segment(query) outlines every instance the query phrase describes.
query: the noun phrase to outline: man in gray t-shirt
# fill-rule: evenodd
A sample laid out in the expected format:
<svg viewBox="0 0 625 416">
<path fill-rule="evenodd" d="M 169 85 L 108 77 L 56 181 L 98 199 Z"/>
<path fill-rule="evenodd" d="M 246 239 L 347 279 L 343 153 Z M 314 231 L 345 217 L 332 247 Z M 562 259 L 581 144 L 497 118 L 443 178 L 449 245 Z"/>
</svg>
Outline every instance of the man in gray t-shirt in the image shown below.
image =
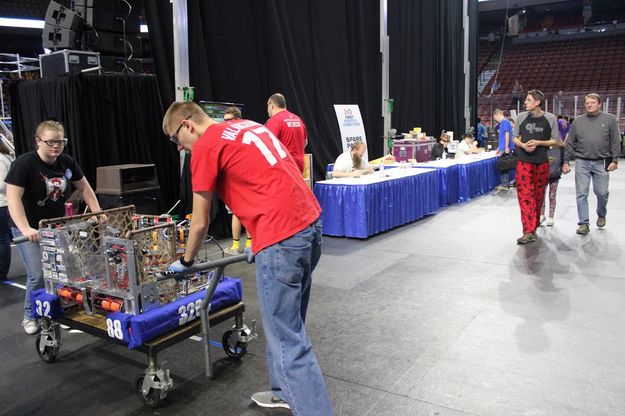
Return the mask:
<svg viewBox="0 0 625 416">
<path fill-rule="evenodd" d="M 597 227 L 601 228 L 606 225 L 607 204 L 609 193 L 609 172 L 616 170 L 621 150 L 621 139 L 615 117 L 600 110 L 601 99 L 598 94 L 591 93 L 585 96 L 585 103 L 586 113 L 573 121 L 566 143 L 562 173 L 567 174 L 571 169 L 568 161 L 575 159 L 575 180 L 577 199 L 578 223 L 577 234 L 586 234 L 590 231 L 589 224 L 588 194 L 591 180 L 593 184 L 593 190 L 597 198 Z"/>
</svg>

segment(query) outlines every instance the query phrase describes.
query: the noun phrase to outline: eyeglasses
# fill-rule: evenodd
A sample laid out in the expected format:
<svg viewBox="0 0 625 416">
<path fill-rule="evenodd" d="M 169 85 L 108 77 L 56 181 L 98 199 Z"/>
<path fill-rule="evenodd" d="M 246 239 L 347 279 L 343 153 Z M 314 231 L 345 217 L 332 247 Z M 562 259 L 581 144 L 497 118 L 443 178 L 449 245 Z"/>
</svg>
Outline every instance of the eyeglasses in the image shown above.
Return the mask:
<svg viewBox="0 0 625 416">
<path fill-rule="evenodd" d="M 187 120 L 191 119 L 192 115 L 189 115 L 182 121 L 178 127 L 174 132 L 169 138 L 170 141 L 177 145 L 179 144 L 179 142 L 178 135 L 180 130 L 183 126 L 183 122 Z"/>
<path fill-rule="evenodd" d="M 57 146 L 63 147 L 64 146 L 67 144 L 68 140 L 67 138 L 64 138 L 60 140 L 47 140 L 39 139 L 39 140 L 47 145 L 47 146 L 52 147 L 56 145 Z"/>
</svg>

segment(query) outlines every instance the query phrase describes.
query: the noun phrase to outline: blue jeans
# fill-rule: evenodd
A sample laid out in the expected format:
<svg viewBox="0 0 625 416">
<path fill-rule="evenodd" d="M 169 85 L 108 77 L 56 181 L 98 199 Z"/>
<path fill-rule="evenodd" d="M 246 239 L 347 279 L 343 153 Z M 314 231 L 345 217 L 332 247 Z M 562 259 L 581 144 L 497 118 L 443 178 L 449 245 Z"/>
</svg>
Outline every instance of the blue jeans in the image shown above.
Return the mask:
<svg viewBox="0 0 625 416">
<path fill-rule="evenodd" d="M 501 184 L 501 185 L 506 186 L 511 186 L 514 184 L 516 177 L 516 173 L 515 169 L 512 169 L 512 170 L 500 172 Z"/>
<path fill-rule="evenodd" d="M 43 288 L 43 271 L 41 263 L 41 251 L 38 243 L 27 242 L 25 243 L 17 244 L 17 248 L 23 261 L 27 273 L 25 301 L 24 306 L 24 319 L 33 319 L 33 316 L 31 308 L 30 295 L 33 290 Z M 22 233 L 17 228 L 13 227 L 11 229 L 14 237 L 22 236 Z"/>
<path fill-rule="evenodd" d="M 0 280 L 6 280 L 11 264 L 11 249 L 10 244 L 11 240 L 10 219 L 8 211 L 8 207 L 0 207 Z"/>
<path fill-rule="evenodd" d="M 291 237 L 264 249 L 256 254 L 256 277 L 259 302 L 267 346 L 267 365 L 272 393 L 288 403 L 294 416 L 329 416 L 333 414 L 328 392 L 315 354 L 304 325 L 311 288 L 312 273 L 321 256 L 322 236 L 322 222 L 318 220 Z"/>
<path fill-rule="evenodd" d="M 605 169 L 603 160 L 593 160 L 575 159 L 575 178 L 576 194 L 578 217 L 578 224 L 589 224 L 589 218 L 588 197 L 591 179 L 593 184 L 593 191 L 597 198 L 597 215 L 600 217 L 605 217 L 607 213 L 607 206 L 609 194 L 609 173 Z"/>
</svg>

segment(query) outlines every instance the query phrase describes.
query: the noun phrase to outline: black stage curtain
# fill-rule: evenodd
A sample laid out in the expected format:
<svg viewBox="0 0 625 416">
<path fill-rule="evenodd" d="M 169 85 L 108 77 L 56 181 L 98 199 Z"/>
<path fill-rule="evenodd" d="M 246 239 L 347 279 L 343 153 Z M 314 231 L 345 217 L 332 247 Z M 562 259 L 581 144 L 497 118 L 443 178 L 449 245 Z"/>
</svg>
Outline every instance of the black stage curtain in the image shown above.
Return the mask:
<svg viewBox="0 0 625 416">
<path fill-rule="evenodd" d="M 465 131 L 464 112 L 463 29 L 463 2 L 458 0 L 417 0 L 405 1 L 395 0 L 389 2 L 388 29 L 390 40 L 390 94 L 395 100 L 395 109 L 392 126 L 403 132 L 417 126 L 422 127 L 428 134 L 438 137 L 442 129 L 453 131 L 457 137 Z"/>
<path fill-rule="evenodd" d="M 33 81 L 20 81 L 11 85 L 12 118 L 16 149 L 18 155 L 34 148 L 34 136 L 37 125 L 43 120 L 54 119 L 64 124 L 66 135 L 70 140 L 66 151 L 78 161 L 92 187 L 96 189 L 96 167 L 101 166 L 134 163 L 152 163 L 156 165 L 161 192 L 160 209 L 167 209 L 178 200 L 179 161 L 175 146 L 167 140 L 161 129 L 163 112 L 155 76 L 135 75 L 66 75 L 57 77 L 48 77 Z"/>
<path fill-rule="evenodd" d="M 469 90 L 469 104 L 471 108 L 471 125 L 475 127 L 477 136 L 477 124 L 476 120 L 477 114 L 477 83 L 479 74 L 477 72 L 477 58 L 479 38 L 479 11 L 478 0 L 468 0 L 469 30 L 469 49 L 470 71 L 470 78 L 471 82 Z"/>
<path fill-rule="evenodd" d="M 308 152 L 313 154 L 315 179 L 325 176 L 326 165 L 333 162 L 341 151 L 341 141 L 333 104 L 359 104 L 365 124 L 370 158 L 381 156 L 383 150 L 381 114 L 381 77 L 379 47 L 379 0 L 340 0 L 332 1 L 298 0 L 294 1 L 268 0 L 235 0 L 226 2 L 213 0 L 188 0 L 189 31 L 190 82 L 196 89 L 196 100 L 208 100 L 244 103 L 243 117 L 263 123 L 267 120 L 266 102 L 271 93 L 280 92 L 285 95 L 289 109 L 302 117 L 308 127 L 309 139 Z M 174 100 L 174 91 L 172 16 L 171 3 L 167 0 L 145 2 L 146 13 L 157 74 L 165 108 Z"/>
</svg>

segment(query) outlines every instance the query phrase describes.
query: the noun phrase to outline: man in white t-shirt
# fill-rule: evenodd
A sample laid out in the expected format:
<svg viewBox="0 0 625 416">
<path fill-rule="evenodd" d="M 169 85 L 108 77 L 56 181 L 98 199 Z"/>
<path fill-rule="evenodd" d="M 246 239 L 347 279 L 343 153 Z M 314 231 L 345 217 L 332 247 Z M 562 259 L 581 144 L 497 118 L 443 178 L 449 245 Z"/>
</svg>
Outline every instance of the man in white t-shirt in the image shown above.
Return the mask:
<svg viewBox="0 0 625 416">
<path fill-rule="evenodd" d="M 456 152 L 456 158 L 461 157 L 465 155 L 471 154 L 478 153 L 477 145 L 475 145 L 473 136 L 470 134 L 464 134 L 462 140 L 458 145 Z"/>
<path fill-rule="evenodd" d="M 369 164 L 367 159 L 363 157 L 366 151 L 366 146 L 364 142 L 360 141 L 356 141 L 351 144 L 350 149 L 341 154 L 335 161 L 332 173 L 334 178 L 343 177 L 357 177 L 366 174 L 374 173 L 374 169 Z"/>
</svg>

